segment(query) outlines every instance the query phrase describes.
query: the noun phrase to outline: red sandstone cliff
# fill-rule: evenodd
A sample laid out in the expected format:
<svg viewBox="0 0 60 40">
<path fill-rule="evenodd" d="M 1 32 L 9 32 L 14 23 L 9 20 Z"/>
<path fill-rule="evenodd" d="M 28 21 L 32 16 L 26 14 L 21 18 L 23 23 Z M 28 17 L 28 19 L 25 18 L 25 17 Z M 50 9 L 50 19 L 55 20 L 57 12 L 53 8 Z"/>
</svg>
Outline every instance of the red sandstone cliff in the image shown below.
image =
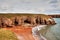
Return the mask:
<svg viewBox="0 0 60 40">
<path fill-rule="evenodd" d="M 41 14 L 42 15 L 32 15 L 28 16 L 30 15 L 23 16 L 25 15 L 19 16 L 15 16 L 10 18 L 4 17 L 1 16 L 0 19 L 0 27 L 7 27 L 16 26 L 20 25 L 29 24 L 34 26 L 39 24 L 40 25 L 51 25 L 55 24 L 55 23 L 54 19 L 50 16 Z"/>
</svg>

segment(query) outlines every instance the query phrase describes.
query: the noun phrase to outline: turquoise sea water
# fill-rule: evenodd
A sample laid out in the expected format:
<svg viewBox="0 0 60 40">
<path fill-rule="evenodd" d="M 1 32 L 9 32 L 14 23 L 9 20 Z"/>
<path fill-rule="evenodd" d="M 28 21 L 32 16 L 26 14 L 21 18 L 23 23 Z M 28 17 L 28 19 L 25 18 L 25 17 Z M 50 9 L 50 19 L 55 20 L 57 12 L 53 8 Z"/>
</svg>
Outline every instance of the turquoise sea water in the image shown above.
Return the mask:
<svg viewBox="0 0 60 40">
<path fill-rule="evenodd" d="M 47 40 L 60 40 L 60 18 L 54 18 L 54 19 L 57 24 L 55 25 L 47 25 L 49 26 L 45 28 L 47 29 L 41 30 L 40 31 L 40 32 L 43 36 L 47 38 Z"/>
</svg>

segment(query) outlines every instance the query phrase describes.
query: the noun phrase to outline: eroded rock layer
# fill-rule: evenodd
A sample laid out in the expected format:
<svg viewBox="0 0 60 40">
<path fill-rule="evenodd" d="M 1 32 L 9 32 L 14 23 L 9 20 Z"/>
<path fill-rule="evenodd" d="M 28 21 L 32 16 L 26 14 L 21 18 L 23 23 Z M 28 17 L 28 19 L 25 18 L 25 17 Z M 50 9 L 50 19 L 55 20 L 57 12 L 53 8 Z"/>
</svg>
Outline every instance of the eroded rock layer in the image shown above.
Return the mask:
<svg viewBox="0 0 60 40">
<path fill-rule="evenodd" d="M 53 18 L 49 16 L 45 15 L 29 15 L 31 16 L 27 15 L 28 16 L 21 15 L 23 16 L 15 16 L 10 18 L 4 17 L 6 16 L 2 17 L 1 15 L 0 20 L 0 27 L 10 27 L 22 25 L 26 24 L 34 26 L 37 25 L 51 25 L 56 24 Z"/>
</svg>

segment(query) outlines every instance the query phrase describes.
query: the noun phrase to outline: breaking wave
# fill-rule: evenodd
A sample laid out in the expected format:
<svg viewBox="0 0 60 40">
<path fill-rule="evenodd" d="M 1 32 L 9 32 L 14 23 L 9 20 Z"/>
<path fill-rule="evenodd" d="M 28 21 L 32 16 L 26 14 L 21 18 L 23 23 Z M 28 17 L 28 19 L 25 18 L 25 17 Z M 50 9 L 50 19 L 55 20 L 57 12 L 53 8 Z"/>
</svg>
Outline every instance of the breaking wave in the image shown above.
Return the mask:
<svg viewBox="0 0 60 40">
<path fill-rule="evenodd" d="M 38 40 L 47 40 L 44 36 L 40 35 L 42 34 L 38 32 L 41 30 L 46 28 L 44 27 L 47 27 L 47 25 L 38 25 L 32 28 L 32 34 L 34 38 L 34 39 L 38 38 Z"/>
</svg>

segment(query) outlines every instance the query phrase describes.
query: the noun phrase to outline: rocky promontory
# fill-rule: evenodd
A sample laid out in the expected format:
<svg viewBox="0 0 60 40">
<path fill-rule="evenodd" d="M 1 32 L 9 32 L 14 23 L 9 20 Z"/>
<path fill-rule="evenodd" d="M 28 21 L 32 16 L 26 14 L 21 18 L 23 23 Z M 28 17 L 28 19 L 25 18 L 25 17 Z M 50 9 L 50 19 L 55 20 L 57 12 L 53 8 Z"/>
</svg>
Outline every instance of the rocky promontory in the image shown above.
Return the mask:
<svg viewBox="0 0 60 40">
<path fill-rule="evenodd" d="M 52 25 L 56 24 L 53 18 L 50 16 L 42 14 L 38 15 L 17 15 L 13 16 L 9 15 L 5 16 L 7 15 L 3 16 L 1 14 L 0 19 L 0 27 L 10 27 L 22 25 L 26 24 L 30 25 L 34 25 L 32 26 L 37 25 Z"/>
</svg>

